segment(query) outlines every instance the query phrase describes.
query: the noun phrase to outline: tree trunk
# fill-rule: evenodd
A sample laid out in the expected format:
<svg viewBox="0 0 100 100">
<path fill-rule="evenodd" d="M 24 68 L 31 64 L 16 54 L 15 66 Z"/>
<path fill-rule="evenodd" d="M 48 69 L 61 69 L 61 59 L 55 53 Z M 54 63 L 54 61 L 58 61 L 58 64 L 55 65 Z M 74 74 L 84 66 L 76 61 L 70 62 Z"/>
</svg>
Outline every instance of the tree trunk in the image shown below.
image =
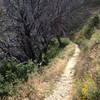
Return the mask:
<svg viewBox="0 0 100 100">
<path fill-rule="evenodd" d="M 35 60 L 35 55 L 32 47 L 31 40 L 29 38 L 27 41 L 27 47 L 26 48 L 28 49 L 26 49 L 29 57 L 30 59 Z"/>
<path fill-rule="evenodd" d="M 59 47 L 63 46 L 62 45 L 62 42 L 59 36 L 57 36 L 57 39 L 59 43 Z"/>
</svg>

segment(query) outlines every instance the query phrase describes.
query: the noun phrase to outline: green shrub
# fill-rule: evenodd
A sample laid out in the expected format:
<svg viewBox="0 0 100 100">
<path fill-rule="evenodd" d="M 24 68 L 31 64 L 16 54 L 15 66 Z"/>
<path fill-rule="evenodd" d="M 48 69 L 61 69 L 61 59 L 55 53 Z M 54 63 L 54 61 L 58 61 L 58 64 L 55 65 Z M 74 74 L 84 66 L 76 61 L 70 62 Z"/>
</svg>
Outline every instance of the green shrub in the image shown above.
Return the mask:
<svg viewBox="0 0 100 100">
<path fill-rule="evenodd" d="M 51 60 L 58 55 L 61 50 L 63 50 L 63 48 L 61 48 L 60 49 L 59 44 L 57 40 L 54 40 L 54 44 L 49 46 L 49 49 L 45 57 L 50 61 Z M 62 39 L 62 44 L 63 46 L 61 47 L 64 47 L 70 43 L 70 40 L 66 38 L 62 38 L 61 41 Z"/>
<path fill-rule="evenodd" d="M 20 81 L 27 81 L 28 77 L 28 73 L 32 73 L 30 72 L 34 71 L 34 63 L 31 61 L 30 61 L 26 64 L 20 64 L 14 59 L 7 59 L 9 60 L 4 60 L 0 61 L 0 96 L 6 96 L 11 94 L 14 89 L 14 88 L 19 82 Z"/>
</svg>

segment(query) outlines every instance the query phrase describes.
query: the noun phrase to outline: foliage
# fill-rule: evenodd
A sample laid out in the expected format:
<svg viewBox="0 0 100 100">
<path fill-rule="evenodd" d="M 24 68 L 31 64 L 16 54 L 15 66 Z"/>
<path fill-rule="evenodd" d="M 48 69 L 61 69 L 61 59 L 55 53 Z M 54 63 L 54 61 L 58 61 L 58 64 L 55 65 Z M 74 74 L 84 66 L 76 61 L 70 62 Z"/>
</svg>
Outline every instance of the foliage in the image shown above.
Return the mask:
<svg viewBox="0 0 100 100">
<path fill-rule="evenodd" d="M 96 84 L 96 83 L 92 78 L 88 77 L 89 78 L 86 78 L 82 80 L 77 80 L 75 83 L 75 88 L 74 92 L 75 94 L 73 95 L 77 96 L 73 98 L 75 99 L 73 100 L 99 100 L 95 98 L 98 98 L 96 97 L 98 92 L 99 95 L 99 93 L 100 89 L 99 92 Z M 79 99 L 79 98 L 80 98 L 81 99 Z"/>
<path fill-rule="evenodd" d="M 14 90 L 15 90 L 16 85 L 18 85 L 18 83 L 22 82 L 27 81 L 29 73 L 33 72 L 35 73 L 39 73 L 39 75 L 42 70 L 41 67 L 36 66 L 30 59 L 28 62 L 22 63 L 19 62 L 14 58 L 11 59 L 7 59 L 0 61 L 0 96 L 3 96 L 12 95 Z M 47 58 L 50 62 L 51 60 L 52 59 L 58 55 L 61 50 L 64 50 L 61 48 L 59 48 L 59 44 L 57 40 L 55 40 L 53 41 L 54 45 L 53 43 L 49 48 L 48 52 L 47 53 L 44 57 L 48 57 Z M 69 44 L 70 41 L 67 39 L 63 38 L 62 40 L 65 45 Z"/>
<path fill-rule="evenodd" d="M 26 64 L 20 64 L 14 59 L 7 59 L 9 60 L 4 60 L 0 61 L 0 96 L 9 95 L 11 95 L 13 93 L 14 87 L 15 86 L 20 82 L 18 81 L 26 81 L 28 78 L 28 73 L 32 72 L 33 70 L 34 72 L 34 65 L 32 61 L 30 61 Z"/>
<path fill-rule="evenodd" d="M 58 55 L 61 50 L 63 50 L 64 47 L 70 43 L 69 39 L 65 38 L 61 38 L 62 42 L 62 47 L 59 47 L 59 44 L 57 40 L 56 39 L 52 41 L 55 41 L 54 44 L 49 46 L 49 49 L 45 57 L 50 61 L 50 60 Z"/>
</svg>

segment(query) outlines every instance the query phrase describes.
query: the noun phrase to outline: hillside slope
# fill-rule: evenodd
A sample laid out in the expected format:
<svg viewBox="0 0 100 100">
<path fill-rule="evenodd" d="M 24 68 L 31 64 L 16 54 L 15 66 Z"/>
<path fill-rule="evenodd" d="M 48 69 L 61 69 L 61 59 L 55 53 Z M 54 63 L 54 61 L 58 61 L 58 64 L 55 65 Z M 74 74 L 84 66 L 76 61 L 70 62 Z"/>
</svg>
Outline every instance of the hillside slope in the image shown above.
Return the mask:
<svg viewBox="0 0 100 100">
<path fill-rule="evenodd" d="M 84 35 L 84 34 L 83 32 L 83 36 L 85 37 L 81 38 L 80 42 L 78 42 L 81 48 L 83 48 L 80 50 L 82 50 L 79 61 L 78 62 L 76 68 L 75 79 L 74 90 L 73 95 L 74 93 L 73 100 L 100 100 L 100 23 L 99 23 L 100 21 L 98 20 L 98 24 L 92 26 L 94 27 L 89 29 L 90 31 L 87 32 L 88 35 L 86 35 L 90 37 L 87 39 Z"/>
</svg>

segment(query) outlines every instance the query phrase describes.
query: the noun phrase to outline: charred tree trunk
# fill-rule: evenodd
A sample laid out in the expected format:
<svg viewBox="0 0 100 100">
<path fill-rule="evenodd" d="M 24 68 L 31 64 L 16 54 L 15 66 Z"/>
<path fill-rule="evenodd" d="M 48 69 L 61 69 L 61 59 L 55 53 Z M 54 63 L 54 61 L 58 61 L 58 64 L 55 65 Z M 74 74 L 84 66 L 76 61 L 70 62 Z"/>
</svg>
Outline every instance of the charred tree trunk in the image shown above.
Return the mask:
<svg viewBox="0 0 100 100">
<path fill-rule="evenodd" d="M 58 36 L 57 35 L 58 44 L 59 42 L 59 47 L 62 47 L 62 43 L 63 44 L 60 37 Z"/>
<path fill-rule="evenodd" d="M 27 50 L 26 48 L 28 55 L 29 59 L 32 59 L 34 62 L 35 58 L 35 54 L 32 47 L 31 41 L 29 39 L 25 42 L 27 42 L 27 48 L 26 46 Z"/>
</svg>

